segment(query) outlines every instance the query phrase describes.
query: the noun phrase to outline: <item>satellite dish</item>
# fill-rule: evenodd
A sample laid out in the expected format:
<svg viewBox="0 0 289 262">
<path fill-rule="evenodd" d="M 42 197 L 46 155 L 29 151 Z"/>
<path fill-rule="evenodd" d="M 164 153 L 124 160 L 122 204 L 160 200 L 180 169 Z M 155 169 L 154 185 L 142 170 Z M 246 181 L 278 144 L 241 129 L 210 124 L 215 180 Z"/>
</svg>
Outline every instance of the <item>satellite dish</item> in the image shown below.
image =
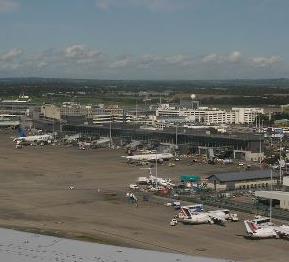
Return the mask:
<svg viewBox="0 0 289 262">
<path fill-rule="evenodd" d="M 191 94 L 191 96 L 190 96 L 193 101 L 196 97 L 196 95 L 195 94 Z"/>
</svg>

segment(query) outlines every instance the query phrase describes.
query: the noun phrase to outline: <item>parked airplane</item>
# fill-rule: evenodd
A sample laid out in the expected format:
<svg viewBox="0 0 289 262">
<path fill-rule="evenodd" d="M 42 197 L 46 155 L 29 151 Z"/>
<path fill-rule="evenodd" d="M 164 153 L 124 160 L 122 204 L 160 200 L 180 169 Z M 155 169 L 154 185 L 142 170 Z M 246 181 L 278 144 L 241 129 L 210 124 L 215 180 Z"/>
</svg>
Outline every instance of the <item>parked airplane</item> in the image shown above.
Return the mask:
<svg viewBox="0 0 289 262">
<path fill-rule="evenodd" d="M 281 225 L 283 226 L 280 226 L 276 228 L 275 229 L 276 233 L 280 236 L 278 237 L 285 238 L 289 239 L 289 226 L 285 225 Z"/>
<path fill-rule="evenodd" d="M 81 138 L 81 134 L 74 134 L 76 135 L 66 136 L 65 136 L 63 140 L 68 143 L 72 143 L 77 141 Z"/>
<path fill-rule="evenodd" d="M 89 142 L 82 142 L 82 141 L 78 143 L 79 149 L 86 150 L 84 149 L 93 148 L 100 146 L 104 144 L 110 143 L 110 138 L 102 137 L 100 139 Z"/>
<path fill-rule="evenodd" d="M 289 238 L 289 226 L 285 225 L 277 226 L 273 224 L 270 220 L 270 218 L 262 217 L 258 216 L 258 217 L 252 220 L 245 220 L 244 222 L 246 229 L 247 232 L 250 238 L 254 239 L 271 238 Z"/>
<path fill-rule="evenodd" d="M 100 144 L 110 143 L 111 141 L 111 139 L 106 137 L 101 137 L 100 139 L 96 140 L 96 145 L 102 145 Z"/>
<path fill-rule="evenodd" d="M 190 206 L 183 206 L 185 207 L 181 207 L 181 210 L 178 217 L 182 219 L 184 224 L 207 224 L 205 223 L 214 224 L 219 224 L 224 225 L 227 220 L 236 221 L 238 221 L 238 218 L 236 214 L 231 214 L 229 210 L 220 210 L 204 212 L 196 212 L 192 211 L 192 207 Z"/>
<path fill-rule="evenodd" d="M 37 135 L 27 136 L 26 131 L 20 126 L 18 126 L 17 129 L 19 136 L 17 137 L 13 140 L 17 145 L 28 144 L 36 143 L 41 144 L 50 144 L 53 140 L 54 139 L 52 135 L 51 134 L 47 134 Z"/>
<path fill-rule="evenodd" d="M 168 160 L 174 157 L 173 154 L 169 153 L 160 153 L 156 154 L 145 154 L 129 156 L 121 156 L 129 160 L 140 161 L 160 161 L 160 162 L 164 160 Z"/>
<path fill-rule="evenodd" d="M 149 183 L 161 186 L 169 187 L 173 187 L 175 185 L 173 184 L 171 179 L 167 179 L 150 175 L 148 179 L 148 181 Z"/>
<path fill-rule="evenodd" d="M 18 144 L 22 144 L 20 143 L 26 142 L 30 144 L 31 143 L 46 143 L 48 144 L 52 142 L 53 138 L 53 136 L 48 134 L 44 134 L 44 135 L 24 136 L 21 136 L 14 139 L 13 141 L 17 143 Z"/>
<path fill-rule="evenodd" d="M 250 238 L 256 239 L 267 238 L 277 238 L 278 236 L 274 226 L 268 226 L 270 225 L 264 226 L 259 226 L 251 221 L 249 220 L 245 220 L 244 223 L 248 234 Z"/>
</svg>

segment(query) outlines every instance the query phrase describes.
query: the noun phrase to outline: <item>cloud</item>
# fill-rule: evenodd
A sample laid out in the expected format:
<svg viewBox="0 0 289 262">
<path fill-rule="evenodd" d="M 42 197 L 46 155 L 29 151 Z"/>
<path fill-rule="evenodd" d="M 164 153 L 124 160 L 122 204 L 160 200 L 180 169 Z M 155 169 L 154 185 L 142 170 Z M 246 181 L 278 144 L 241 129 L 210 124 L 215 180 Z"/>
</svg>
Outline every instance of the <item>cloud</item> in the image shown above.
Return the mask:
<svg viewBox="0 0 289 262">
<path fill-rule="evenodd" d="M 196 2 L 198 0 L 189 0 L 191 1 L 185 0 L 96 0 L 96 6 L 99 10 L 106 11 L 113 8 L 125 8 L 130 7 L 145 8 L 152 11 L 168 11 L 170 12 L 182 9 L 184 9 L 188 6 L 192 4 L 192 2 Z"/>
<path fill-rule="evenodd" d="M 181 54 L 177 54 L 177 55 L 166 56 L 150 55 L 144 55 L 137 59 L 137 65 L 140 67 L 147 68 L 150 66 L 158 65 L 159 66 L 189 66 L 193 64 L 193 59 L 192 57 Z"/>
<path fill-rule="evenodd" d="M 75 61 L 78 63 L 88 63 L 93 62 L 96 58 L 101 56 L 102 54 L 102 52 L 98 50 L 91 50 L 86 47 L 87 46 L 81 45 L 72 45 L 65 48 L 64 53 L 65 57 Z"/>
<path fill-rule="evenodd" d="M 23 54 L 23 50 L 18 48 L 14 48 L 16 49 L 12 49 L 4 53 L 0 54 L 0 61 L 5 62 L 9 62 L 14 60 L 18 58 Z"/>
<path fill-rule="evenodd" d="M 173 56 L 169 56 L 165 57 L 165 62 L 170 65 L 176 65 L 183 66 L 187 66 L 192 64 L 192 59 L 190 57 L 180 54 Z"/>
<path fill-rule="evenodd" d="M 242 57 L 240 52 L 239 51 L 235 51 L 225 55 L 219 55 L 215 53 L 212 53 L 202 57 L 201 62 L 204 63 L 218 63 L 218 64 L 227 62 L 232 63 L 238 63 L 240 62 Z"/>
<path fill-rule="evenodd" d="M 133 61 L 132 57 L 128 56 L 124 56 L 120 58 L 113 62 L 108 66 L 111 68 L 124 68 L 132 65 L 134 61 Z"/>
<path fill-rule="evenodd" d="M 283 60 L 278 56 L 259 57 L 257 56 L 245 56 L 239 51 L 228 52 L 224 54 L 210 53 L 204 56 L 194 56 L 190 54 L 179 53 L 167 54 L 121 55 L 115 56 L 110 53 L 106 53 L 96 48 L 90 48 L 82 44 L 73 44 L 61 49 L 53 48 L 39 52 L 32 52 L 26 53 L 22 49 L 18 48 L 13 49 L 0 53 L 0 76 L 15 76 L 19 75 L 28 76 L 83 77 L 95 78 L 99 77 L 108 78 L 138 78 L 155 79 L 159 78 L 168 79 L 219 79 L 224 78 L 269 77 L 288 76 L 286 72 L 286 64 L 282 63 L 283 67 L 275 67 L 271 66 L 279 63 Z M 266 67 L 270 70 L 259 70 Z"/>
<path fill-rule="evenodd" d="M 18 63 L 7 63 L 5 64 L 0 64 L 0 68 L 1 70 L 10 71 L 14 71 L 20 68 L 20 64 Z"/>
<path fill-rule="evenodd" d="M 239 51 L 235 51 L 230 54 L 229 55 L 227 58 L 227 60 L 233 63 L 239 63 L 241 60 L 241 53 Z"/>
<path fill-rule="evenodd" d="M 39 62 L 36 66 L 36 67 L 40 69 L 44 68 L 48 66 L 48 63 L 44 61 Z"/>
<path fill-rule="evenodd" d="M 96 7 L 101 10 L 106 11 L 108 10 L 113 6 L 114 2 L 110 0 L 96 0 Z"/>
<path fill-rule="evenodd" d="M 0 0 L 0 13 L 2 13 L 14 11 L 18 9 L 20 5 L 19 4 L 19 3 L 13 0 Z"/>
<path fill-rule="evenodd" d="M 65 47 L 64 53 L 65 51 L 65 56 L 69 58 L 83 59 L 84 58 L 92 58 L 97 56 L 97 55 L 101 53 L 97 51 L 92 51 L 88 49 L 83 45 L 73 45 L 66 48 Z"/>
<path fill-rule="evenodd" d="M 218 58 L 217 54 L 213 53 L 208 55 L 207 55 L 202 58 L 201 61 L 204 63 L 216 62 L 218 59 Z"/>
<path fill-rule="evenodd" d="M 251 60 L 252 64 L 258 67 L 265 67 L 280 63 L 281 62 L 281 58 L 278 56 L 273 56 L 269 57 L 253 57 Z"/>
</svg>

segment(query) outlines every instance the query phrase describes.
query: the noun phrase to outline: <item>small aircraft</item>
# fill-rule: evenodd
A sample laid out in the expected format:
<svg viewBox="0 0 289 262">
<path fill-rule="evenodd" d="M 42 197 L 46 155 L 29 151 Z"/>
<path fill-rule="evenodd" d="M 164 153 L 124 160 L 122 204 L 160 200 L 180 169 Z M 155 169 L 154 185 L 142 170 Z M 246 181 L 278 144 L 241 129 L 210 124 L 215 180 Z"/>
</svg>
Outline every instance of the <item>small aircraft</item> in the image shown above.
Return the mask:
<svg viewBox="0 0 289 262">
<path fill-rule="evenodd" d="M 71 143 L 76 142 L 81 138 L 81 134 L 74 134 L 76 135 L 66 136 L 65 136 L 63 140 L 67 143 Z"/>
<path fill-rule="evenodd" d="M 277 226 L 279 227 L 275 228 L 276 233 L 280 236 L 278 237 L 289 239 L 289 226 L 285 225 L 281 225 L 283 226 Z"/>
<path fill-rule="evenodd" d="M 101 137 L 100 139 L 89 142 L 81 142 L 83 141 L 78 142 L 79 149 L 85 150 L 86 149 L 99 147 L 99 146 L 110 143 L 111 141 L 110 139 L 105 137 Z"/>
<path fill-rule="evenodd" d="M 244 223 L 248 234 L 250 238 L 254 239 L 271 238 L 278 238 L 278 235 L 275 229 L 275 226 L 268 226 L 270 225 L 264 226 L 259 226 L 255 223 L 254 222 L 249 220 L 245 220 Z"/>
<path fill-rule="evenodd" d="M 184 224 L 217 224 L 224 225 L 227 220 L 235 221 L 239 221 L 238 220 L 237 214 L 231 214 L 229 210 L 220 210 L 204 212 L 194 211 L 194 209 L 190 206 L 183 206 L 178 216 L 182 219 Z M 201 206 L 196 207 L 199 209 L 200 207 Z"/>
<path fill-rule="evenodd" d="M 37 143 L 42 144 L 40 143 L 46 144 L 50 144 L 52 142 L 53 138 L 53 136 L 48 134 L 44 134 L 42 135 L 26 136 L 22 136 L 18 137 L 13 140 L 15 142 L 18 144 L 25 143 L 31 144 L 32 143 Z"/>
<path fill-rule="evenodd" d="M 121 156 L 128 160 L 141 161 L 157 161 L 161 162 L 165 160 L 168 160 L 174 157 L 173 154 L 169 153 L 158 153 L 156 154 L 145 154 L 129 156 Z"/>
<path fill-rule="evenodd" d="M 270 219 L 271 218 L 258 216 L 255 219 L 251 220 L 245 220 L 244 223 L 249 237 L 253 239 L 274 238 L 289 238 L 289 226 L 285 225 L 277 226 L 272 223 Z"/>
<path fill-rule="evenodd" d="M 54 138 L 51 134 L 47 134 L 37 135 L 27 136 L 26 131 L 20 126 L 17 127 L 17 128 L 19 136 L 12 140 L 18 145 L 22 145 L 24 144 L 29 145 L 34 143 L 39 144 L 51 144 Z"/>
</svg>

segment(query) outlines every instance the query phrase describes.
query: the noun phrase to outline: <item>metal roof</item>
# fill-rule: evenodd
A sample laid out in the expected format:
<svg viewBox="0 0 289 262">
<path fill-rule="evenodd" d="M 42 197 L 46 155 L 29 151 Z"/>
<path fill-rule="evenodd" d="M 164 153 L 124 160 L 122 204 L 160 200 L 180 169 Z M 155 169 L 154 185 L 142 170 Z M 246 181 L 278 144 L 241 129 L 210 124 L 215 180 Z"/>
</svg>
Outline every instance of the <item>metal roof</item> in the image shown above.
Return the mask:
<svg viewBox="0 0 289 262">
<path fill-rule="evenodd" d="M 256 197 L 259 197 L 267 199 L 272 199 L 283 200 L 287 200 L 288 202 L 289 196 L 289 192 L 277 191 L 256 191 L 255 194 Z"/>
<path fill-rule="evenodd" d="M 246 171 L 236 172 L 224 173 L 216 174 L 212 175 L 207 178 L 209 180 L 217 180 L 220 182 L 231 182 L 249 180 L 268 179 L 271 177 L 271 173 L 270 169 L 266 169 L 264 170 L 258 170 Z M 277 174 L 273 172 L 273 177 L 279 177 L 279 174 Z"/>
</svg>

